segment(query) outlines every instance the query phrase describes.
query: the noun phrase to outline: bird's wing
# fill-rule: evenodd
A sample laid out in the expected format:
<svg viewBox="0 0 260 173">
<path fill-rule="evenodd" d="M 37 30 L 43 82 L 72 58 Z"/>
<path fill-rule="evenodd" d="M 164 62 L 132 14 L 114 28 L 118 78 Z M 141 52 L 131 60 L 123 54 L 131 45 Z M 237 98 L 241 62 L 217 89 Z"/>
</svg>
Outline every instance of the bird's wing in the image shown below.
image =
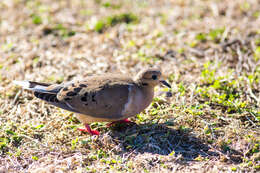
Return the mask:
<svg viewBox="0 0 260 173">
<path fill-rule="evenodd" d="M 104 79 L 102 80 L 98 80 L 94 78 L 89 78 L 91 79 L 85 81 L 73 83 L 64 87 L 58 93 L 57 97 L 60 102 L 65 103 L 69 107 L 79 113 L 91 116 L 97 118 L 101 118 L 110 120 L 113 119 L 119 119 L 123 118 L 122 112 L 125 106 L 128 101 L 129 89 L 133 84 L 129 81 L 124 81 L 108 80 Z"/>
</svg>

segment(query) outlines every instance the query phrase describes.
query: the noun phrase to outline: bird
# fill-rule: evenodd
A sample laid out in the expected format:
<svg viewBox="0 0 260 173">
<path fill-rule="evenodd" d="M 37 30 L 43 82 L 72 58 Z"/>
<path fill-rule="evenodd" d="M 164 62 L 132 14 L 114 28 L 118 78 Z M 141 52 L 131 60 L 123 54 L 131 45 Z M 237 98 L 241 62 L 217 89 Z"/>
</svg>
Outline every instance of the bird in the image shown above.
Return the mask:
<svg viewBox="0 0 260 173">
<path fill-rule="evenodd" d="M 79 128 L 80 131 L 89 133 L 91 135 L 99 135 L 99 132 L 90 128 L 89 124 L 95 122 L 109 122 L 109 125 L 120 122 L 121 123 L 129 123 L 128 117 L 129 118 L 141 112 L 150 105 L 153 99 L 155 86 L 161 84 L 170 88 L 171 88 L 169 83 L 162 79 L 162 74 L 159 68 L 148 68 L 138 72 L 134 77 L 129 77 L 129 75 L 123 74 L 111 74 L 95 75 L 89 76 L 80 81 L 75 81 L 65 82 L 61 84 L 53 84 L 30 81 L 14 81 L 15 84 L 33 92 L 34 96 L 54 106 L 76 113 L 76 117 L 84 124 L 85 128 Z"/>
</svg>

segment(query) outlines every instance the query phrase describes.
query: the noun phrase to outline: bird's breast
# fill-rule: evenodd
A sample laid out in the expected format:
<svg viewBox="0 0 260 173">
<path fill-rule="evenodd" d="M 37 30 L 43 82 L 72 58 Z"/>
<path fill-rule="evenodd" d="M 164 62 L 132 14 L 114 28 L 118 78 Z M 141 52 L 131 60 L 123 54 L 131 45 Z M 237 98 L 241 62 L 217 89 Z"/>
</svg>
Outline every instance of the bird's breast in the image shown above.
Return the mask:
<svg viewBox="0 0 260 173">
<path fill-rule="evenodd" d="M 125 103 L 124 108 L 122 111 L 122 115 L 128 117 L 133 116 L 141 112 L 147 107 L 148 107 L 152 100 L 154 95 L 153 89 L 149 90 L 142 90 L 142 89 L 135 86 L 130 86 L 128 90 L 129 90 L 128 100 L 126 104 Z"/>
</svg>

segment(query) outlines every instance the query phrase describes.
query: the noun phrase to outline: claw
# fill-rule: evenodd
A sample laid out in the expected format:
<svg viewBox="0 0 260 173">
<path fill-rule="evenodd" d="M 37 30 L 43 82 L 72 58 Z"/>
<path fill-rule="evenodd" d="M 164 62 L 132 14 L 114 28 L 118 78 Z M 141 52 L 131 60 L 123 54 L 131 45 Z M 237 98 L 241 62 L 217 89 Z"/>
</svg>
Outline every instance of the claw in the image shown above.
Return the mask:
<svg viewBox="0 0 260 173">
<path fill-rule="evenodd" d="M 85 128 L 81 128 L 77 129 L 83 132 L 86 132 L 92 135 L 99 135 L 99 132 L 96 130 L 92 130 L 88 124 L 85 124 Z"/>
</svg>

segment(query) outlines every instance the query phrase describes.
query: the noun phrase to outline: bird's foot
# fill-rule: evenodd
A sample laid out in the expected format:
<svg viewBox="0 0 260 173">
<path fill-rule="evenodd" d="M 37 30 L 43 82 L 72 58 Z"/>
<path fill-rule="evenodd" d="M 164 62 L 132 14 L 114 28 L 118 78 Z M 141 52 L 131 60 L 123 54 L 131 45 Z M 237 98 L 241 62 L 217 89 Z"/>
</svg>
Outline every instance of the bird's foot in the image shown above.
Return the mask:
<svg viewBox="0 0 260 173">
<path fill-rule="evenodd" d="M 122 120 L 116 121 L 115 121 L 108 124 L 107 123 L 107 127 L 110 127 L 115 124 L 120 123 L 125 123 L 130 124 L 128 123 L 133 123 L 133 122 L 127 119 Z"/>
<path fill-rule="evenodd" d="M 88 124 L 85 124 L 85 128 L 81 128 L 77 129 L 83 132 L 86 132 L 92 135 L 99 135 L 99 132 L 96 130 L 92 130 Z"/>
</svg>

